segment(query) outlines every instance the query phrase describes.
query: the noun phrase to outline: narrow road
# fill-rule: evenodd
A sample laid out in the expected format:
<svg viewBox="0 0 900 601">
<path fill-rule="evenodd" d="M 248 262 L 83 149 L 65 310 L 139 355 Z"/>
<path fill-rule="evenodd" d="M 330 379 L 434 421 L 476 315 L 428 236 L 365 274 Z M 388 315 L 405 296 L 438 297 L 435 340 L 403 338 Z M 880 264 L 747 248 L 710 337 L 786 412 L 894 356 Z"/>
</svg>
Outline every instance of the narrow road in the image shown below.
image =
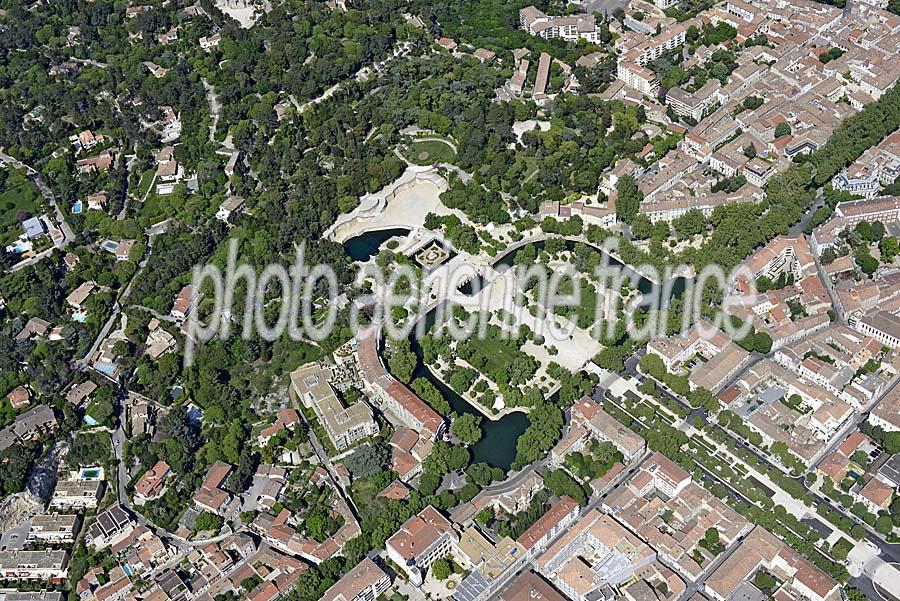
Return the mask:
<svg viewBox="0 0 900 601">
<path fill-rule="evenodd" d="M 214 143 L 215 141 L 215 137 L 221 109 L 221 105 L 213 87 L 204 77 L 201 81 L 206 93 L 207 100 L 210 108 L 211 122 L 209 128 L 209 132 L 208 141 Z"/>
<path fill-rule="evenodd" d="M 82 369 L 88 365 L 91 357 L 95 354 L 99 346 L 109 333 L 110 330 L 120 314 L 123 306 L 130 295 L 132 287 L 134 282 L 141 273 L 148 262 L 152 252 L 152 242 L 153 238 L 151 235 L 148 239 L 147 248 L 144 256 L 139 263 L 134 274 L 124 290 L 113 303 L 113 311 L 106 323 L 104 325 L 85 356 L 75 362 L 76 369 Z"/>
<path fill-rule="evenodd" d="M 383 60 L 368 66 L 362 67 L 356 72 L 352 78 L 353 81 L 366 81 L 372 72 L 380 72 L 389 62 L 409 53 L 413 46 L 408 42 L 404 42 L 397 45 L 391 54 Z M 296 109 L 299 114 L 303 114 L 308 109 L 326 100 L 332 96 L 345 85 L 347 81 L 351 81 L 351 78 L 337 83 L 324 90 L 318 97 L 308 100 L 301 105 L 294 95 L 289 95 L 289 99 Z"/>
<path fill-rule="evenodd" d="M 846 324 L 846 317 L 843 310 L 843 307 L 836 292 L 832 281 L 821 262 L 820 258 L 816 257 L 814 261 L 819 278 L 823 283 L 830 298 L 831 304 L 835 312 L 835 323 Z"/>
</svg>

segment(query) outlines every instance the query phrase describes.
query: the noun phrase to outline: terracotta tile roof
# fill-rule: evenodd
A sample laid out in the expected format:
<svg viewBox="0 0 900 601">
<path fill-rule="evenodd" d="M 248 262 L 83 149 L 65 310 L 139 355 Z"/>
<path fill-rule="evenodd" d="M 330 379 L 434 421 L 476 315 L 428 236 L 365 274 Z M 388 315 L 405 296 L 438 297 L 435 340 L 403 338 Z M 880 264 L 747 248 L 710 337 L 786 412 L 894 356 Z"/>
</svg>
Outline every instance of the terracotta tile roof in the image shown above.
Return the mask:
<svg viewBox="0 0 900 601">
<path fill-rule="evenodd" d="M 392 548 L 402 557 L 407 560 L 415 560 L 422 551 L 426 550 L 446 533 L 452 532 L 452 526 L 446 518 L 432 506 L 428 506 L 423 511 L 409 519 L 401 528 L 401 529 L 387 540 L 386 545 Z"/>
<path fill-rule="evenodd" d="M 527 551 L 532 548 L 567 515 L 577 508 L 578 504 L 570 497 L 566 496 L 554 505 L 515 541 L 521 544 Z"/>
</svg>

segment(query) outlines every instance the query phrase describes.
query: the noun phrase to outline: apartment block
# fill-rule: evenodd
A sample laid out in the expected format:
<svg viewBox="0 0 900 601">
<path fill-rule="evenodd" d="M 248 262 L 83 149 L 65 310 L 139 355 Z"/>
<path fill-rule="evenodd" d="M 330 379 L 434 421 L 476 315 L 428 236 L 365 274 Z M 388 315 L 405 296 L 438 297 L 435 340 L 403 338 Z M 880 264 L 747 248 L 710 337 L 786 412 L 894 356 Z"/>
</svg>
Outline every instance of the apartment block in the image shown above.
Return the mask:
<svg viewBox="0 0 900 601">
<path fill-rule="evenodd" d="M 73 543 L 81 525 L 81 519 L 80 515 L 40 514 L 32 518 L 29 530 L 28 539 L 32 541 L 40 541 L 54 544 Z"/>
<path fill-rule="evenodd" d="M 598 42 L 600 38 L 600 31 L 592 14 L 565 16 L 549 16 L 533 6 L 529 6 L 520 10 L 519 17 L 521 27 L 530 34 L 546 39 L 561 39 L 567 41 L 577 41 L 581 39 L 594 43 Z"/>
<path fill-rule="evenodd" d="M 294 392 L 304 405 L 313 410 L 337 450 L 346 449 L 360 439 L 378 434 L 379 429 L 371 409 L 364 401 L 357 402 L 347 407 L 343 405 L 329 382 L 333 379 L 333 372 L 326 367 L 313 363 L 301 367 L 291 373 L 291 381 Z"/>
<path fill-rule="evenodd" d="M 66 578 L 68 568 L 67 564 L 68 556 L 66 551 L 49 549 L 40 551 L 0 551 L 0 577 L 7 580 L 54 580 Z"/>
<path fill-rule="evenodd" d="M 434 507 L 428 506 L 423 511 L 409 519 L 399 530 L 386 541 L 386 548 L 389 558 L 404 570 L 412 583 L 420 587 L 428 570 L 437 559 L 445 557 L 454 549 L 459 539 L 450 522 Z"/>
<path fill-rule="evenodd" d="M 643 453 L 646 447 L 644 439 L 629 429 L 603 409 L 601 405 L 589 397 L 584 396 L 571 408 L 572 422 L 573 426 L 583 428 L 594 438 L 612 443 L 621 452 L 626 463 L 631 461 Z"/>
<path fill-rule="evenodd" d="M 433 440 L 442 432 L 445 424 L 443 418 L 412 391 L 388 373 L 381 361 L 378 350 L 379 338 L 378 332 L 372 332 L 357 338 L 357 351 L 361 377 L 367 390 L 387 413 L 389 418 L 400 423 L 396 425 L 414 430 L 424 437 Z"/>
<path fill-rule="evenodd" d="M 692 481 L 688 473 L 660 454 L 656 454 L 627 482 L 618 487 L 604 500 L 603 509 L 640 536 L 657 552 L 662 562 L 688 580 L 695 581 L 700 577 L 707 562 L 715 560 L 718 555 L 701 544 L 711 527 L 718 532 L 723 551 L 752 529 L 752 525 L 739 514 L 703 488 Z M 656 484 L 661 484 L 666 490 L 681 489 L 673 496 L 666 495 Z M 702 564 L 697 560 L 702 557 Z"/>
<path fill-rule="evenodd" d="M 134 529 L 136 524 L 128 513 L 121 505 L 117 503 L 99 514 L 92 524 L 88 527 L 84 541 L 90 546 L 96 549 L 101 549 L 112 544 L 129 535 Z"/>
<path fill-rule="evenodd" d="M 336 583 L 326 591 L 321 601 L 374 601 L 390 588 L 391 582 L 387 574 L 371 560 L 367 557 L 345 575 Z"/>
<path fill-rule="evenodd" d="M 870 336 L 885 346 L 895 349 L 900 348 L 900 318 L 895 314 L 883 310 L 879 310 L 852 321 L 855 328 L 863 334 Z"/>
<path fill-rule="evenodd" d="M 571 497 L 564 497 L 554 505 L 516 540 L 525 550 L 527 557 L 533 558 L 541 553 L 552 540 L 580 516 L 580 507 Z"/>
<path fill-rule="evenodd" d="M 585 515 L 565 532 L 535 563 L 537 570 L 551 582 L 572 601 L 587 601 L 601 595 L 604 588 L 619 586 L 635 578 L 638 572 L 656 562 L 656 553 L 636 536 L 609 516 L 594 510 Z"/>
<path fill-rule="evenodd" d="M 778 590 L 771 592 L 774 598 L 794 599 L 801 598 L 811 601 L 837 601 L 841 598 L 839 584 L 771 533 L 758 525 L 731 555 L 714 571 L 705 583 L 705 592 L 717 601 L 732 599 L 736 591 L 747 585 L 758 591 L 751 583 L 758 571 L 764 571 L 775 577 L 778 583 Z"/>
<path fill-rule="evenodd" d="M 49 504 L 51 508 L 60 510 L 69 511 L 97 508 L 103 483 L 98 480 L 69 480 L 58 482 Z"/>
</svg>

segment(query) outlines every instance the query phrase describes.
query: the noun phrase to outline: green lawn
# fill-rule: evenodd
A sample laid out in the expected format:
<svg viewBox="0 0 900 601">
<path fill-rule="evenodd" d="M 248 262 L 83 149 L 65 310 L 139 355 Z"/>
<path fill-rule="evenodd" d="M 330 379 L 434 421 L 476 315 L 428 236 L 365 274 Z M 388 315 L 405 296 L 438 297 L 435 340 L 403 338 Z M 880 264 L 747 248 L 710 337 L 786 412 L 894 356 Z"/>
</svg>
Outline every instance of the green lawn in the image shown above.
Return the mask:
<svg viewBox="0 0 900 601">
<path fill-rule="evenodd" d="M 453 163 L 456 159 L 456 154 L 451 147 L 446 142 L 434 140 L 426 140 L 422 141 L 414 141 L 409 144 L 404 153 L 408 160 L 419 165 L 429 165 L 440 162 Z"/>
<path fill-rule="evenodd" d="M 486 358 L 487 362 L 484 372 L 487 374 L 498 373 L 506 369 L 516 356 L 516 351 L 512 350 L 507 347 L 500 341 L 490 338 L 474 338 L 470 340 L 471 346 L 477 350 Z"/>
<path fill-rule="evenodd" d="M 132 193 L 139 199 L 144 198 L 150 188 L 154 178 L 156 169 L 154 168 L 149 168 L 142 173 L 140 181 L 136 190 L 132 190 Z"/>
<path fill-rule="evenodd" d="M 16 171 L 10 171 L 4 188 L 0 195 L 0 242 L 7 245 L 17 238 L 22 232 L 21 226 L 16 218 L 17 212 L 22 211 L 35 215 L 40 214 L 40 195 L 35 185 L 22 174 Z"/>
<path fill-rule="evenodd" d="M 151 223 L 157 222 L 167 216 L 168 206 L 164 197 L 159 196 L 154 192 L 148 195 L 141 206 L 139 213 L 141 217 L 145 217 L 149 219 Z"/>
</svg>

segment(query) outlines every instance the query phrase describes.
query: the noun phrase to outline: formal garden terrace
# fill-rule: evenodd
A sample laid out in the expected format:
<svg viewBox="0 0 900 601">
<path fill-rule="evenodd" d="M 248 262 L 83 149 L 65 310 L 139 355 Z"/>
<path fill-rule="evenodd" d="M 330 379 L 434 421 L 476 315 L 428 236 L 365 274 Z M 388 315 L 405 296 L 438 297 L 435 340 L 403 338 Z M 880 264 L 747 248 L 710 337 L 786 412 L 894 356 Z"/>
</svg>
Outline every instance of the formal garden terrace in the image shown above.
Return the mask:
<svg viewBox="0 0 900 601">
<path fill-rule="evenodd" d="M 562 410 L 578 398 L 592 392 L 600 376 L 635 351 L 634 343 L 624 330 L 624 306 L 629 303 L 639 307 L 656 288 L 664 292 L 666 301 L 680 298 L 691 281 L 683 279 L 662 286 L 641 276 L 602 253 L 602 247 L 577 239 L 568 239 L 538 231 L 506 253 L 488 259 L 451 248 L 456 255 L 427 273 L 412 258 L 424 248 L 429 248 L 440 232 L 371 232 L 374 244 L 367 243 L 366 264 L 389 272 L 406 267 L 423 285 L 417 296 L 410 287 L 408 300 L 382 312 L 383 325 L 406 326 L 398 336 L 382 328 L 382 352 L 387 370 L 441 414 L 455 422 L 460 415 L 470 415 L 480 433 L 472 449 L 475 460 L 506 469 L 523 465 L 546 452 L 557 440 L 562 427 Z M 582 296 L 576 304 L 547 308 L 540 286 L 522 286 L 519 276 L 525 266 L 551 273 L 570 273 L 559 281 L 560 292 L 569 293 L 578 285 Z M 484 285 L 470 295 L 459 290 L 458 282 L 448 280 L 453 268 L 463 264 L 469 268 L 466 273 L 485 274 Z M 596 267 L 607 263 L 626 272 L 614 287 L 602 288 L 593 274 Z M 461 338 L 450 334 L 471 320 L 483 324 L 482 331 Z M 377 279 L 364 280 L 363 287 L 377 293 Z M 598 321 L 612 327 L 595 328 Z M 603 319 L 609 309 L 612 319 Z"/>
</svg>

